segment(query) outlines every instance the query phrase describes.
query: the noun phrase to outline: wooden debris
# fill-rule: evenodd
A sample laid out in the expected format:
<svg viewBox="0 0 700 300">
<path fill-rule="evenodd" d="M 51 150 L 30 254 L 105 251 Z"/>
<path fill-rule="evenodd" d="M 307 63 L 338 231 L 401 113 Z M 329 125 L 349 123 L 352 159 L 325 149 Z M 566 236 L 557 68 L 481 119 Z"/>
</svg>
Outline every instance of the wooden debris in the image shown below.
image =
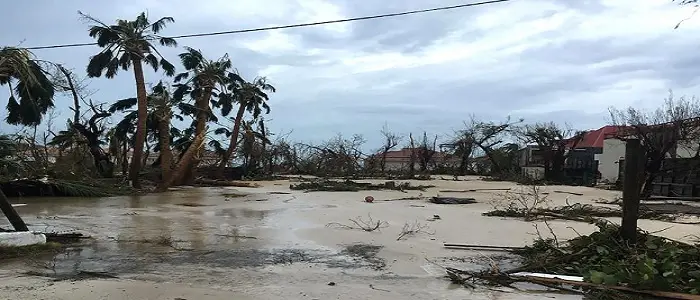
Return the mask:
<svg viewBox="0 0 700 300">
<path fill-rule="evenodd" d="M 483 245 L 463 244 L 445 243 L 443 246 L 446 248 L 458 249 L 473 250 L 484 250 L 503 251 L 507 251 L 522 250 L 525 248 L 523 247 L 499 246 Z"/>
<path fill-rule="evenodd" d="M 555 190 L 552 192 L 558 193 L 562 193 L 574 195 L 579 196 L 583 196 L 583 194 L 581 193 L 571 192 L 565 191 Z"/>
<path fill-rule="evenodd" d="M 437 204 L 470 204 L 477 203 L 476 199 L 474 198 L 467 198 L 445 197 L 433 197 L 428 200 L 432 203 Z"/>
<path fill-rule="evenodd" d="M 479 189 L 475 189 L 459 190 L 440 190 L 440 192 L 447 193 L 465 193 L 470 192 L 489 191 L 509 191 L 512 189 L 508 188 L 483 188 Z"/>
<path fill-rule="evenodd" d="M 261 186 L 256 183 L 252 182 L 238 181 L 220 180 L 216 180 L 200 178 L 195 180 L 195 184 L 196 183 L 200 185 L 211 186 L 215 186 L 238 187 L 243 187 L 256 188 Z"/>
</svg>

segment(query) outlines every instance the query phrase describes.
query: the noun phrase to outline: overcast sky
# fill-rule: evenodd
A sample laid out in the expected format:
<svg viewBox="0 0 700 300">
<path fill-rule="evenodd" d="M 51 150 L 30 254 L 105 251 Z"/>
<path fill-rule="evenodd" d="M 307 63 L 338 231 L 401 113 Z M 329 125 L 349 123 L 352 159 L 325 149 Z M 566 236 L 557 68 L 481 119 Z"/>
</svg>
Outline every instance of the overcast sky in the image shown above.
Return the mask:
<svg viewBox="0 0 700 300">
<path fill-rule="evenodd" d="M 578 129 L 594 129 L 606 124 L 608 106 L 652 108 L 660 104 L 670 88 L 678 95 L 698 93 L 700 62 L 700 13 L 673 31 L 675 24 L 693 14 L 693 7 L 681 7 L 668 0 L 515 0 L 505 3 L 384 19 L 265 32 L 183 39 L 178 41 L 180 45 L 201 49 L 206 56 L 216 59 L 227 52 L 244 78 L 266 75 L 279 91 L 271 97 L 270 127 L 277 132 L 293 130 L 292 138 L 314 142 L 341 133 L 347 135 L 362 133 L 370 142 L 379 143 L 379 131 L 385 121 L 393 131 L 448 135 L 473 114 L 483 120 L 502 120 L 508 115 L 531 122 L 548 121 L 567 122 Z M 79 9 L 110 24 L 117 18 L 132 19 L 143 10 L 153 18 L 172 16 L 177 21 L 162 32 L 165 36 L 328 20 L 474 2 L 462 0 L 247 0 L 225 1 L 142 0 L 102 1 L 73 0 L 53 1 L 26 0 L 6 2 L 0 12 L 5 27 L 0 35 L 0 45 L 40 46 L 53 44 L 91 42 L 87 32 L 88 25 L 78 19 Z M 90 87 L 98 91 L 92 98 L 97 102 L 107 102 L 136 95 L 132 72 L 122 72 L 114 79 L 92 79 Z M 100 50 L 96 46 L 74 48 L 35 50 L 39 58 L 66 64 L 83 74 L 89 58 Z M 60 126 L 70 115 L 68 98 L 56 98 Z M 175 64 L 181 49 L 163 49 L 162 53 Z M 148 82 L 157 82 L 163 75 L 151 72 L 146 74 Z M 15 130 L 3 123 L 0 128 L 4 132 Z M 7 91 L 3 86 L 0 99 L 6 99 Z"/>
</svg>

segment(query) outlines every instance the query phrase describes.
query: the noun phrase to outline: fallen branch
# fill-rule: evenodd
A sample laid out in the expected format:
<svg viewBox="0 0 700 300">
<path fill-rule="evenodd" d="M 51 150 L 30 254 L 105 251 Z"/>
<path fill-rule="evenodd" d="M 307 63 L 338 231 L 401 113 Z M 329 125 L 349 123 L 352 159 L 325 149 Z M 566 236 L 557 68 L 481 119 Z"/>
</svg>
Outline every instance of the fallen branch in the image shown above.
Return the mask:
<svg viewBox="0 0 700 300">
<path fill-rule="evenodd" d="M 410 236 L 420 233 L 435 234 L 433 233 L 429 233 L 425 231 L 429 226 L 426 224 L 421 224 L 420 222 L 416 221 L 413 223 L 405 223 L 399 235 L 396 240 L 398 241 L 407 237 Z"/>
<path fill-rule="evenodd" d="M 508 188 L 483 188 L 479 189 L 475 189 L 459 190 L 440 190 L 440 192 L 449 193 L 465 193 L 469 192 L 488 191 L 509 191 L 512 189 Z"/>
<path fill-rule="evenodd" d="M 195 183 L 199 185 L 210 186 L 215 186 L 238 187 L 243 187 L 256 188 L 261 186 L 257 183 L 251 182 L 238 181 L 218 180 L 206 179 L 202 178 L 195 179 Z"/>
<path fill-rule="evenodd" d="M 563 193 L 573 195 L 579 196 L 583 196 L 583 194 L 581 193 L 571 192 L 565 191 L 555 190 L 552 192 L 559 193 Z"/>
<path fill-rule="evenodd" d="M 473 198 L 467 198 L 445 197 L 433 197 L 428 200 L 432 203 L 437 204 L 470 204 L 477 203 L 477 201 Z"/>
<path fill-rule="evenodd" d="M 363 217 L 358 217 L 355 219 L 349 219 L 349 221 L 353 223 L 353 225 L 341 224 L 342 223 L 333 222 L 326 224 L 326 227 L 333 227 L 347 229 L 362 230 L 367 232 L 371 232 L 376 230 L 379 231 L 380 229 L 388 227 L 390 225 L 386 222 L 381 220 L 374 221 L 370 215 L 368 215 L 368 220 L 361 219 Z"/>
<path fill-rule="evenodd" d="M 459 244 L 445 243 L 443 246 L 446 248 L 452 248 L 470 250 L 482 250 L 480 249 L 497 250 L 510 251 L 519 250 L 523 250 L 526 248 L 522 247 L 501 246 L 483 245 L 463 244 Z"/>
</svg>

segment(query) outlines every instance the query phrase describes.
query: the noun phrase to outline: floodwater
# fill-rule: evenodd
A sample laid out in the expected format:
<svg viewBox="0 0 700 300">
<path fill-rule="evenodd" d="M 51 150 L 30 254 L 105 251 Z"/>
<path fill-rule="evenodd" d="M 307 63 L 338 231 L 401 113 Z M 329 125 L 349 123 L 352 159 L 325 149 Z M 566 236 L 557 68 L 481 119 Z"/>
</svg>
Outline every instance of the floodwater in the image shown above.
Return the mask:
<svg viewBox="0 0 700 300">
<path fill-rule="evenodd" d="M 490 267 L 494 262 L 504 269 L 517 264 L 517 259 L 502 253 L 443 249 L 442 242 L 513 246 L 523 246 L 535 238 L 532 223 L 481 216 L 497 192 L 469 194 L 479 203 L 464 205 L 438 205 L 419 200 L 384 201 L 405 197 L 438 194 L 441 189 L 490 188 L 510 183 L 474 181 L 436 181 L 432 183 L 439 186 L 426 192 L 373 191 L 369 192 L 311 192 L 289 191 L 289 181 L 265 182 L 261 188 L 187 188 L 160 194 L 95 199 L 63 198 L 14 199 L 13 203 L 27 203 L 17 209 L 33 231 L 80 232 L 94 237 L 57 255 L 0 262 L 0 298 L 15 299 L 189 299 L 214 299 L 235 297 L 239 299 L 540 299 L 544 297 L 560 299 L 580 299 L 580 296 L 478 288 L 473 290 L 451 284 L 444 276 L 444 266 L 476 270 Z M 594 230 L 590 225 L 553 222 L 553 228 L 565 238 Z M 351 219 L 384 223 L 379 230 L 368 232 L 326 225 L 333 223 L 352 225 Z M 586 192 L 578 201 L 585 203 L 600 198 L 614 198 L 615 192 L 576 187 L 560 187 Z M 424 226 L 421 232 L 396 240 L 405 224 L 417 223 Z M 694 228 L 684 227 L 669 234 L 676 236 Z M 378 200 L 371 204 L 362 201 L 367 194 Z M 663 222 L 645 224 L 651 228 L 663 227 Z"/>
</svg>

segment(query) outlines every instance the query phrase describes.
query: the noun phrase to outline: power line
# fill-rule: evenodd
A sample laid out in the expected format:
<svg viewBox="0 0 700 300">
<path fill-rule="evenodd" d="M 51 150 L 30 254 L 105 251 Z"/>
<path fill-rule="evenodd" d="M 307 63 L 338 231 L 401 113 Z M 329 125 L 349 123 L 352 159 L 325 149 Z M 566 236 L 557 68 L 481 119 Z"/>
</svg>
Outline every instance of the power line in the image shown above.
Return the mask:
<svg viewBox="0 0 700 300">
<path fill-rule="evenodd" d="M 169 37 L 174 39 L 222 35 L 254 32 L 313 26 L 367 20 L 385 18 L 408 15 L 439 11 L 443 11 L 469 7 L 508 2 L 513 0 L 491 0 L 479 2 L 425 9 L 400 12 L 351 18 L 315 22 L 276 26 L 265 27 L 237 30 L 214 32 L 179 35 Z M 24 49 L 32 50 L 78 47 L 95 45 L 98 43 L 82 43 L 64 44 L 44 46 L 28 47 Z"/>
</svg>

